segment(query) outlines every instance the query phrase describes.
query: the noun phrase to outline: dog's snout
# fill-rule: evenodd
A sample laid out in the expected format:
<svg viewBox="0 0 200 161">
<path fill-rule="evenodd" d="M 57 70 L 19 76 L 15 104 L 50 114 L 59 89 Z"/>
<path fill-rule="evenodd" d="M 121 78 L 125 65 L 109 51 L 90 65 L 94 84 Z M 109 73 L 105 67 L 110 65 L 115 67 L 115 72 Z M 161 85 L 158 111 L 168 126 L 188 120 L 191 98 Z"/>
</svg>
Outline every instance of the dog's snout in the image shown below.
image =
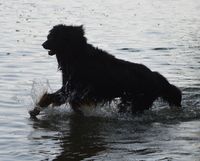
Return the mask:
<svg viewBox="0 0 200 161">
<path fill-rule="evenodd" d="M 46 50 L 47 46 L 47 41 L 46 41 L 42 44 L 43 48 L 45 48 Z"/>
</svg>

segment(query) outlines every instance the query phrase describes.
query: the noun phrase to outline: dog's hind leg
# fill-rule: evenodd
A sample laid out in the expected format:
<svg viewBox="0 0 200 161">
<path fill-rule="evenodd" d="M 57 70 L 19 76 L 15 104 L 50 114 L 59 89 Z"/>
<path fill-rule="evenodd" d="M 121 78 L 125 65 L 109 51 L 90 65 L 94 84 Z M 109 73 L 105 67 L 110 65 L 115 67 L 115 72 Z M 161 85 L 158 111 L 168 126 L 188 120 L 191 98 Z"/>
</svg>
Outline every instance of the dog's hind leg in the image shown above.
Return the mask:
<svg viewBox="0 0 200 161">
<path fill-rule="evenodd" d="M 128 109 L 128 108 L 131 104 L 131 100 L 123 98 L 121 98 L 121 101 L 117 106 L 119 110 L 118 112 L 121 113 L 126 113 Z"/>
</svg>

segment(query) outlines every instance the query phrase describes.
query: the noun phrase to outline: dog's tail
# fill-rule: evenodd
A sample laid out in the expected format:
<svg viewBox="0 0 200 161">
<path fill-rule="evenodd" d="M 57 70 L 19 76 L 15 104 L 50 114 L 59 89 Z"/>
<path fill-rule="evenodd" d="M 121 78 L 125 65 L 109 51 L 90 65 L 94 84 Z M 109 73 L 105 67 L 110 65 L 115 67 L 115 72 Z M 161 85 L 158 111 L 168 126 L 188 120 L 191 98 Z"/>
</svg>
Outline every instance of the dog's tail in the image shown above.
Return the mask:
<svg viewBox="0 0 200 161">
<path fill-rule="evenodd" d="M 182 94 L 180 90 L 180 89 L 175 86 L 171 84 L 169 84 L 169 86 L 163 90 L 162 96 L 160 97 L 164 98 L 162 99 L 168 102 L 170 106 L 182 107 L 181 106 Z"/>
<path fill-rule="evenodd" d="M 165 101 L 171 106 L 181 107 L 182 93 L 180 89 L 174 85 L 170 84 L 166 78 L 157 72 L 154 72 L 156 76 L 160 82 L 161 86 L 160 97 Z"/>
</svg>

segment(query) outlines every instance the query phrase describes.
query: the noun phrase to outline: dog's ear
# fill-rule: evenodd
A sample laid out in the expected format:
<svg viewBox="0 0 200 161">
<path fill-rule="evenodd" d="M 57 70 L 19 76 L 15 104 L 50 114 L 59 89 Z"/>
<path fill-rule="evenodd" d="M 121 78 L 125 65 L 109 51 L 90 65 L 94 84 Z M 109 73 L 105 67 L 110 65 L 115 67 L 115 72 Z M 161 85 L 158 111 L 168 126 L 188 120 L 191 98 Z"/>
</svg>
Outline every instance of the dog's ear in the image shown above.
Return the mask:
<svg viewBox="0 0 200 161">
<path fill-rule="evenodd" d="M 80 37 L 84 37 L 84 33 L 85 34 L 83 25 L 79 25 L 81 26 L 76 26 L 77 33 Z"/>
<path fill-rule="evenodd" d="M 71 43 L 77 45 L 78 44 L 80 46 L 84 44 L 84 46 L 87 41 L 86 37 L 83 35 L 85 34 L 84 30 L 83 25 L 79 26 L 73 26 L 73 33 L 72 33 L 70 41 L 73 42 Z"/>
</svg>

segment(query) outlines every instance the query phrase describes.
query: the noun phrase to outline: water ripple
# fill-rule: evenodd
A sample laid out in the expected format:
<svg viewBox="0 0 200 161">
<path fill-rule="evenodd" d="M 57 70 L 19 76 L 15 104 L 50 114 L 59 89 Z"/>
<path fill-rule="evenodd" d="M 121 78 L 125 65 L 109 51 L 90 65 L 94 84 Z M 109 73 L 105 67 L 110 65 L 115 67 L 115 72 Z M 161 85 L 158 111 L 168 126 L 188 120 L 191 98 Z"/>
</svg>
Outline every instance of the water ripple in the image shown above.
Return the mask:
<svg viewBox="0 0 200 161">
<path fill-rule="evenodd" d="M 200 2 L 195 0 L 185 1 L 187 0 L 165 1 L 157 0 L 153 1 L 145 0 L 104 1 L 100 0 L 77 1 L 69 0 L 52 1 L 26 0 L 22 1 L 10 0 L 1 0 L 0 5 L 0 18 L 1 28 L 0 35 L 1 39 L 0 46 L 0 129 L 0 152 L 1 160 L 17 161 L 66 160 L 109 160 L 113 161 L 152 160 L 179 160 L 184 161 L 200 159 L 199 129 L 200 125 L 200 88 L 199 69 L 200 61 L 199 50 Z M 171 109 L 165 104 L 158 100 L 150 110 L 141 115 L 118 114 L 115 104 L 91 110 L 87 108 L 83 109 L 86 117 L 77 117 L 68 105 L 55 108 L 50 108 L 43 111 L 37 120 L 29 119 L 28 110 L 34 107 L 36 101 L 45 90 L 54 91 L 61 87 L 60 74 L 57 70 L 57 63 L 54 57 L 49 57 L 46 51 L 42 49 L 41 45 L 52 26 L 59 23 L 79 25 L 84 24 L 87 41 L 121 58 L 130 61 L 144 64 L 153 70 L 158 71 L 168 78 L 170 82 L 180 87 L 183 93 L 183 109 Z"/>
</svg>

